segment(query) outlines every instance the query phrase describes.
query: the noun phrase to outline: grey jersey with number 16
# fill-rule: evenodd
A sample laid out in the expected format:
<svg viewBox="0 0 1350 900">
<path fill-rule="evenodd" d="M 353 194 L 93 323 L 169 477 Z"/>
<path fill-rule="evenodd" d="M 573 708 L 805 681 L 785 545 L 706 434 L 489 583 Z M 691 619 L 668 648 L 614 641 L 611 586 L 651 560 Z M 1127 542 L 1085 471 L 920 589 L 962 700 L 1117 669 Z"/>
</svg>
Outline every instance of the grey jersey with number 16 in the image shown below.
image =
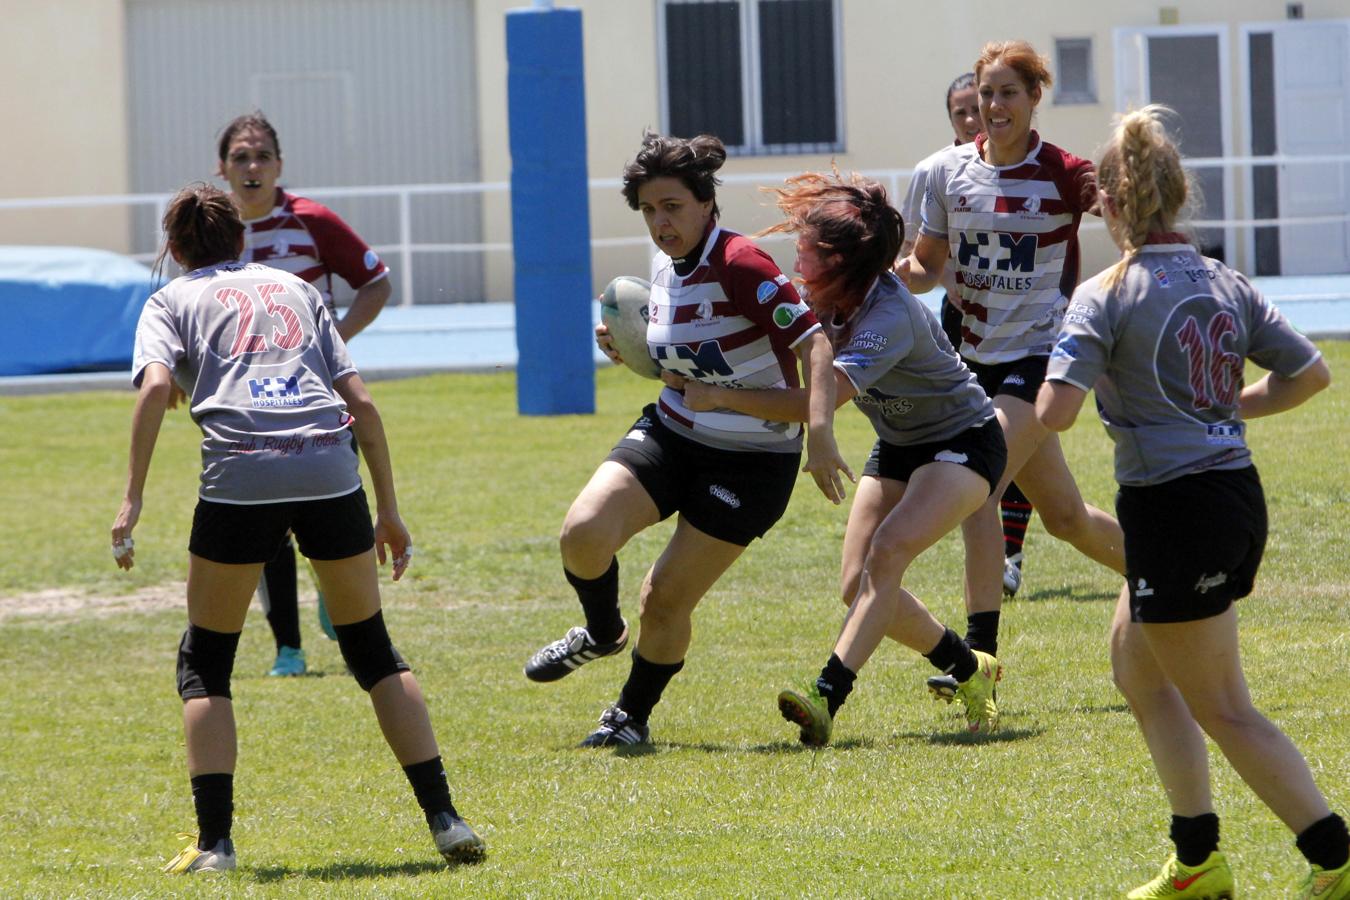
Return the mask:
<svg viewBox="0 0 1350 900">
<path fill-rule="evenodd" d="M 1063 329 L 1049 362 L 1047 377 L 1087 390 L 1095 387 L 1099 414 L 1115 445 L 1116 479 L 1124 486 L 1154 485 L 1202 470 L 1242 468 L 1251 464 L 1238 404 L 1246 358 L 1283 376 L 1296 376 L 1322 355 L 1241 275 L 1169 234 L 1168 241 L 1143 246 L 1114 290 L 1104 291 L 1100 274 L 1078 286 L 1066 313 Z"/>
</svg>

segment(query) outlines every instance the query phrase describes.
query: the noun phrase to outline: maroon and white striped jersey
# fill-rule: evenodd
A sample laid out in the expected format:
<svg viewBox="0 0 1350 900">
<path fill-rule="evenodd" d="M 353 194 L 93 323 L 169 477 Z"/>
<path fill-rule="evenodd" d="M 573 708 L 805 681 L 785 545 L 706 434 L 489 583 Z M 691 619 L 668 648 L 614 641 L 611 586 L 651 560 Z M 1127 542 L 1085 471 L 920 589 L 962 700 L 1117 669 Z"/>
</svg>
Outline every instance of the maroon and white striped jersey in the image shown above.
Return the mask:
<svg viewBox="0 0 1350 900">
<path fill-rule="evenodd" d="M 664 369 L 690 379 L 726 387 L 754 389 L 800 387 L 795 345 L 821 327 L 790 281 L 767 254 L 745 236 L 715 226 L 707 236 L 698 265 L 686 276 L 677 275 L 673 259 L 658 253 L 653 262 L 647 338 L 650 354 Z M 684 405 L 682 393 L 666 386 L 661 392 L 657 406 L 663 425 L 699 443 L 723 449 L 786 452 L 801 450 L 802 424 L 768 421 L 729 410 L 693 412 Z"/>
<path fill-rule="evenodd" d="M 329 311 L 336 311 L 332 294 L 332 275 L 340 275 L 354 290 L 388 275 L 388 268 L 379 257 L 337 214 L 317 202 L 287 193 L 277 188 L 277 205 L 261 219 L 246 220 L 245 247 L 240 261 L 262 263 L 294 274 L 318 288 Z"/>
<path fill-rule="evenodd" d="M 1065 308 L 1079 277 L 1078 228 L 1082 214 L 1095 203 L 1095 171 L 1091 163 L 1044 141 L 1033 130 L 1027 158 L 1012 166 L 993 166 L 979 156 L 987 138 L 981 133 L 974 142 L 949 148 L 932 160 L 923 207 L 923 232 L 948 241 L 963 313 L 961 354 L 974 362 L 994 364 L 1052 352 Z"/>
</svg>

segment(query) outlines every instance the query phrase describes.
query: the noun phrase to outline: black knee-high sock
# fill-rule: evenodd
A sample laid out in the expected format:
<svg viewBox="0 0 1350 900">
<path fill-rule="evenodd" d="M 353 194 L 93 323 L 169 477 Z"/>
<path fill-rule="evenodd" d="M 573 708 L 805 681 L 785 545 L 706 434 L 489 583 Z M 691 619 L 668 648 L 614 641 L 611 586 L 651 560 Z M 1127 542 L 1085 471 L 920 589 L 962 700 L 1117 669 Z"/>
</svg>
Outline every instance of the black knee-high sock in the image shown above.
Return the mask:
<svg viewBox="0 0 1350 900">
<path fill-rule="evenodd" d="M 994 656 L 997 655 L 1000 614 L 999 610 L 969 614 L 967 620 L 967 630 L 964 640 L 969 647 L 974 650 L 979 650 Z"/>
<path fill-rule="evenodd" d="M 1025 533 L 1029 524 L 1033 509 L 1032 504 L 1014 482 L 1009 484 L 1000 502 L 1000 510 L 1005 543 L 1005 556 L 1010 557 L 1017 553 L 1022 552 Z"/>
<path fill-rule="evenodd" d="M 619 565 L 616 556 L 607 571 L 596 579 L 583 579 L 564 569 L 565 577 L 577 593 L 586 618 L 586 628 L 592 639 L 599 643 L 609 643 L 618 639 L 624 627 L 619 604 Z"/>
<path fill-rule="evenodd" d="M 621 691 L 617 705 L 638 723 L 646 724 L 654 707 L 672 678 L 683 668 L 684 661 L 672 664 L 657 664 L 644 659 L 635 648 L 632 654 L 632 665 L 628 679 Z"/>
<path fill-rule="evenodd" d="M 446 773 L 443 764 L 442 759 L 439 755 L 427 761 L 403 766 L 404 771 L 414 791 L 418 803 L 430 825 L 437 814 L 445 812 L 458 816 L 452 802 Z"/>
<path fill-rule="evenodd" d="M 1191 867 L 1200 865 L 1218 848 L 1220 829 L 1218 816 L 1212 812 L 1193 817 L 1172 816 L 1170 831 L 1170 836 L 1175 845 L 1177 858 L 1183 864 Z"/>
<path fill-rule="evenodd" d="M 1333 813 L 1314 823 L 1297 836 L 1296 842 L 1299 849 L 1310 863 L 1325 869 L 1335 869 L 1345 865 L 1350 858 L 1350 835 L 1345 821 L 1338 815 Z"/>
<path fill-rule="evenodd" d="M 274 557 L 264 565 L 263 586 L 267 593 L 267 620 L 272 630 L 278 651 L 283 646 L 301 648 L 301 641 L 299 621 L 295 549 L 289 534 Z"/>
<path fill-rule="evenodd" d="M 233 805 L 232 801 L 233 787 L 233 775 L 229 773 L 209 773 L 191 777 L 191 786 L 199 831 L 197 846 L 199 850 L 210 850 L 222 839 L 228 839 L 231 833 Z"/>
<path fill-rule="evenodd" d="M 844 704 L 854 685 L 857 675 L 845 666 L 836 654 L 832 654 L 816 682 L 817 689 L 826 702 L 831 718 L 835 716 L 839 708 Z"/>
<path fill-rule="evenodd" d="M 975 673 L 978 665 L 971 648 L 948 627 L 936 646 L 924 656 L 938 669 L 953 676 L 958 683 L 966 681 Z"/>
</svg>

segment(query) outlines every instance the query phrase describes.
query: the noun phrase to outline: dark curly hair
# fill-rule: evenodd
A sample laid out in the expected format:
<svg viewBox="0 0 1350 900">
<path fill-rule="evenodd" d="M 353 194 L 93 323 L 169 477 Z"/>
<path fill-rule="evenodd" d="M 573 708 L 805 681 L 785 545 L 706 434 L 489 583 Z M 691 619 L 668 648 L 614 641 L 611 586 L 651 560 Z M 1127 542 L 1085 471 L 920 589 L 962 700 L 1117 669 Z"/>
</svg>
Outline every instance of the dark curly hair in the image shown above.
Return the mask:
<svg viewBox="0 0 1350 900">
<path fill-rule="evenodd" d="M 721 216 L 716 203 L 716 186 L 721 182 L 714 176 L 725 162 L 727 155 L 725 147 L 719 138 L 705 134 L 688 139 L 661 135 L 651 131 L 645 131 L 641 148 L 634 159 L 624 167 L 622 193 L 631 209 L 639 209 L 638 192 L 643 184 L 656 178 L 667 177 L 679 179 L 691 192 L 699 202 L 713 201 L 712 215 Z"/>
</svg>

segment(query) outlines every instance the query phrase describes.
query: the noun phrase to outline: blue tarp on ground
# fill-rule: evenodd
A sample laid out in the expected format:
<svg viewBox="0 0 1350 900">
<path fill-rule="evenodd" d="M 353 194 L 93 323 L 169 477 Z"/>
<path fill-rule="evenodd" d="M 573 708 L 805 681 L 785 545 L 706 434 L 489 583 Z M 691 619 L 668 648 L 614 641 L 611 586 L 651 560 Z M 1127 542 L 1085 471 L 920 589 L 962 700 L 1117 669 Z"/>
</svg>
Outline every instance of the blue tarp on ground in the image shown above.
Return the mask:
<svg viewBox="0 0 1350 900">
<path fill-rule="evenodd" d="M 0 246 L 0 306 L 4 315 L 0 336 L 0 375 L 21 375 L 130 368 L 136 324 L 145 301 L 154 292 L 155 282 L 151 270 L 139 262 L 111 252 L 80 247 Z"/>
</svg>

